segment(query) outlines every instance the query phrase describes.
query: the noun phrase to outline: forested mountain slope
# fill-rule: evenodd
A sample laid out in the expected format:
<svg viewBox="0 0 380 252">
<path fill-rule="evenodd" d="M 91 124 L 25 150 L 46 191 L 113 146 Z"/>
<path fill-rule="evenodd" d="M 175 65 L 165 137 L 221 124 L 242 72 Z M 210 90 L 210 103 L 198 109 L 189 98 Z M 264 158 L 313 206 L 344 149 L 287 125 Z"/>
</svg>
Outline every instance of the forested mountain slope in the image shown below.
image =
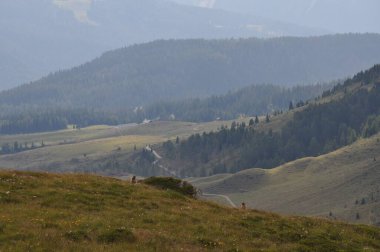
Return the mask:
<svg viewBox="0 0 380 252">
<path fill-rule="evenodd" d="M 97 125 L 101 124 L 112 125 L 131 123 L 140 123 L 147 119 L 166 121 L 170 121 L 205 122 L 217 120 L 226 120 L 235 119 L 242 115 L 247 116 L 270 113 L 274 111 L 279 111 L 286 110 L 290 101 L 297 102 L 310 99 L 319 96 L 333 85 L 333 83 L 303 86 L 298 86 L 290 88 L 272 85 L 256 85 L 240 89 L 235 92 L 230 92 L 224 95 L 207 97 L 208 98 L 187 99 L 179 101 L 166 101 L 156 102 L 145 107 L 132 108 L 128 108 L 112 111 L 101 109 L 95 109 L 68 108 L 57 106 L 8 106 L 6 105 L 0 106 L 0 135 L 11 134 L 27 133 L 51 131 L 65 129 L 74 125 L 78 128 L 82 128 L 91 125 Z"/>
<path fill-rule="evenodd" d="M 287 85 L 305 84 L 345 77 L 361 69 L 367 68 L 380 61 L 380 52 L 378 48 L 380 41 L 380 35 L 370 34 L 348 34 L 306 38 L 289 37 L 269 39 L 209 40 L 180 40 L 158 41 L 108 52 L 93 61 L 69 70 L 57 72 L 32 83 L 0 93 L 0 104 L 12 106 L 28 105 L 57 106 L 114 109 L 146 105 L 161 100 L 177 100 L 188 97 L 202 97 L 219 94 L 253 84 L 269 83 Z"/>
<path fill-rule="evenodd" d="M 180 5 L 172 3 L 166 0 L 122 0 L 102 1 L 80 0 L 39 0 L 35 1 L 25 0 L 0 0 L 0 70 L 0 90 L 10 88 L 42 77 L 50 72 L 68 68 L 90 60 L 105 51 L 136 43 L 146 42 L 158 39 L 187 38 L 220 38 L 243 37 L 302 36 L 325 34 L 318 30 L 279 22 L 251 15 L 219 10 L 206 9 Z"/>
<path fill-rule="evenodd" d="M 368 137 L 380 131 L 380 66 L 376 65 L 368 71 L 360 73 L 348 80 L 342 85 L 337 85 L 330 91 L 324 93 L 323 98 L 305 105 L 295 111 L 273 116 L 267 115 L 260 125 L 268 125 L 262 130 L 253 119 L 248 123 L 233 123 L 231 127 L 225 126 L 219 131 L 193 135 L 187 139 L 175 144 L 169 141 L 163 145 L 162 150 L 165 154 L 167 165 L 178 172 L 182 176 L 205 176 L 218 173 L 235 172 L 253 167 L 270 168 L 304 157 L 321 155 L 332 151 L 355 142 L 359 137 Z M 270 121 L 285 121 L 279 129 L 272 128 Z"/>
<path fill-rule="evenodd" d="M 142 120 L 146 118 L 165 120 L 176 120 L 197 122 L 219 120 L 230 120 L 238 118 L 240 116 L 250 116 L 263 115 L 277 111 L 287 110 L 290 102 L 297 103 L 302 101 L 306 101 L 319 96 L 325 91 L 329 90 L 335 83 L 291 87 L 289 88 L 272 85 L 256 85 L 247 87 L 240 89 L 235 92 L 230 92 L 224 95 L 216 96 L 212 96 L 207 98 L 187 99 L 180 101 L 165 101 L 157 102 L 137 110 L 135 116 L 137 120 Z"/>
</svg>

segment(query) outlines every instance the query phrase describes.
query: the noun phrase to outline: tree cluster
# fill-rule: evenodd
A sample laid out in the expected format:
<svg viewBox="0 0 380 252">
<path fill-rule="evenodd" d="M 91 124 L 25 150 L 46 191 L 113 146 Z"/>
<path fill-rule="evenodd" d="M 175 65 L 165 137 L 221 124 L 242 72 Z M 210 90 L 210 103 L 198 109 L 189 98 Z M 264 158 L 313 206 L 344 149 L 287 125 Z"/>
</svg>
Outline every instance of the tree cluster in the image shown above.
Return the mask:
<svg viewBox="0 0 380 252">
<path fill-rule="evenodd" d="M 220 131 L 193 135 L 186 140 L 181 142 L 174 152 L 170 146 L 171 158 L 182 162 L 196 164 L 195 171 L 181 171 L 184 176 L 197 176 L 228 172 L 235 172 L 252 167 L 271 168 L 287 162 L 308 156 L 315 156 L 329 152 L 353 142 L 360 136 L 368 137 L 380 131 L 380 85 L 376 84 L 372 89 L 363 88 L 351 94 L 347 94 L 341 99 L 327 103 L 317 104 L 311 104 L 305 109 L 294 114 L 294 118 L 283 127 L 281 131 L 275 133 L 270 130 L 266 132 L 258 132 L 253 125 L 249 125 L 233 123 L 230 128 L 222 127 Z M 165 144 L 164 148 L 169 154 L 169 145 Z M 210 170 L 202 170 L 206 168 Z"/>
<path fill-rule="evenodd" d="M 198 122 L 203 122 L 217 120 L 230 120 L 242 116 L 253 116 L 259 114 L 263 114 L 272 113 L 279 114 L 281 110 L 287 110 L 289 101 L 296 102 L 297 107 L 305 105 L 303 100 L 308 100 L 321 95 L 323 91 L 329 89 L 333 84 L 329 84 L 324 84 L 304 86 L 297 86 L 292 88 L 288 88 L 272 85 L 257 85 L 246 87 L 235 92 L 231 92 L 225 95 L 217 96 L 201 99 L 191 99 L 180 101 L 164 101 L 155 103 L 140 110 L 136 111 L 136 120 L 141 120 L 145 118 L 159 118 L 163 120 L 176 120 Z"/>
</svg>

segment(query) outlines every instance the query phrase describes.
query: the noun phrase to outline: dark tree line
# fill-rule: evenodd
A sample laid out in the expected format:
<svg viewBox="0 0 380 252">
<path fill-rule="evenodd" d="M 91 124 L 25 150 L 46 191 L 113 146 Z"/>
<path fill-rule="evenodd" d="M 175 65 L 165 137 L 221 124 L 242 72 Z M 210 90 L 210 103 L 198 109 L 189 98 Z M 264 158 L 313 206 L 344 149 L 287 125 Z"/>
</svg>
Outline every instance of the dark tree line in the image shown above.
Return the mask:
<svg viewBox="0 0 380 252">
<path fill-rule="evenodd" d="M 291 88 L 286 88 L 273 85 L 255 85 L 241 89 L 235 92 L 231 92 L 225 95 L 217 96 L 201 99 L 189 99 L 181 101 L 164 101 L 155 103 L 142 109 L 136 111 L 136 120 L 141 120 L 145 118 L 159 118 L 163 120 L 176 120 L 198 122 L 212 121 L 217 119 L 228 120 L 236 118 L 241 115 L 252 116 L 259 114 L 266 114 L 287 109 L 290 101 L 294 102 L 299 106 L 304 106 L 303 100 L 308 100 L 316 97 L 322 94 L 322 92 L 332 87 L 333 83 L 328 84 L 324 84 L 305 86 L 299 86 Z"/>
<path fill-rule="evenodd" d="M 45 146 L 44 142 L 43 141 L 40 143 L 33 143 L 35 142 L 30 143 L 24 142 L 26 143 L 20 143 L 16 141 L 12 143 L 3 143 L 0 147 L 0 154 L 12 154 L 24 151 L 31 150 L 36 148 L 40 148 Z"/>
<path fill-rule="evenodd" d="M 66 109 L 53 107 L 49 108 L 31 107 L 33 108 L 17 107 L 1 107 L 0 116 L 0 134 L 6 134 L 29 133 L 51 131 L 64 129 L 71 124 L 79 128 L 91 125 L 102 124 L 112 125 L 131 122 L 141 122 L 146 118 L 160 118 L 163 120 L 178 120 L 199 122 L 202 121 L 211 121 L 217 119 L 229 119 L 236 118 L 240 115 L 252 115 L 270 113 L 274 111 L 278 112 L 286 107 L 289 100 L 297 101 L 317 96 L 332 85 L 330 84 L 320 85 L 302 86 L 291 88 L 284 88 L 272 85 L 251 86 L 238 91 L 222 96 L 215 96 L 203 99 L 195 99 L 176 102 L 168 102 L 156 103 L 147 107 L 146 109 L 138 109 L 133 111 L 129 109 L 108 111 L 101 110 L 74 108 Z M 174 118 L 170 118 L 173 114 Z"/>
<path fill-rule="evenodd" d="M 318 104 L 311 104 L 303 110 L 295 113 L 294 118 L 286 124 L 279 133 L 275 133 L 270 130 L 266 132 L 256 132 L 254 125 L 237 124 L 233 123 L 230 128 L 222 127 L 220 131 L 193 135 L 187 140 L 183 141 L 174 149 L 167 143 L 163 146 L 168 159 L 175 159 L 187 163 L 196 164 L 197 174 L 190 170 L 182 171 L 182 175 L 206 175 L 227 172 L 235 172 L 252 167 L 271 168 L 293 160 L 308 156 L 315 156 L 329 152 L 353 142 L 360 136 L 370 136 L 380 131 L 380 82 L 371 86 L 366 86 L 352 93 L 347 93 L 343 98 L 326 103 Z"/>
<path fill-rule="evenodd" d="M 126 119 L 121 114 L 83 109 L 53 109 L 55 108 L 47 109 L 39 109 L 28 109 L 19 113 L 2 113 L 0 116 L 0 134 L 8 134 L 29 133 L 51 131 L 63 129 L 66 129 L 68 125 L 72 124 L 77 128 L 85 127 L 91 125 L 103 124 L 114 125 L 122 123 L 125 123 Z"/>
</svg>

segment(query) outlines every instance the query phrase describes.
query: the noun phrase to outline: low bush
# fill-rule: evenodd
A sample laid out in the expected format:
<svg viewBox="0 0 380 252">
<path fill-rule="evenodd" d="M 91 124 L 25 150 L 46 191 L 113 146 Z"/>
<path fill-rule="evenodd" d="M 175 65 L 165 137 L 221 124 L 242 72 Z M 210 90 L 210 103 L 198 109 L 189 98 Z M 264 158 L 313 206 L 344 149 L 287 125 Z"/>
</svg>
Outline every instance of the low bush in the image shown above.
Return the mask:
<svg viewBox="0 0 380 252">
<path fill-rule="evenodd" d="M 136 241 L 136 238 L 132 231 L 128 230 L 130 229 L 122 228 L 116 228 L 118 229 L 109 230 L 98 236 L 98 241 L 104 243 L 126 242 L 132 242 Z"/>
<path fill-rule="evenodd" d="M 151 177 L 144 180 L 144 183 L 161 189 L 167 189 L 172 190 L 178 192 L 187 196 L 195 197 L 197 193 L 196 188 L 189 183 L 185 181 L 178 179 L 170 177 Z"/>
</svg>

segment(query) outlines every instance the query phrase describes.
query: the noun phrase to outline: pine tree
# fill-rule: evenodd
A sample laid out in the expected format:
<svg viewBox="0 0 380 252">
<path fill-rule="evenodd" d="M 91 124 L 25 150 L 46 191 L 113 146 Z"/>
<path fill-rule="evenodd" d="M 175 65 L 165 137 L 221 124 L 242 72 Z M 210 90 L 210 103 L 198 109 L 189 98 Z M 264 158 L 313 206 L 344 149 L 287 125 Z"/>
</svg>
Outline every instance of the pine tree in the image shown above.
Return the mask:
<svg viewBox="0 0 380 252">
<path fill-rule="evenodd" d="M 293 102 L 291 101 L 290 100 L 289 106 L 289 110 L 293 110 L 294 108 Z"/>
<path fill-rule="evenodd" d="M 253 126 L 255 122 L 254 121 L 253 119 L 250 119 L 249 124 L 249 126 Z"/>
</svg>

